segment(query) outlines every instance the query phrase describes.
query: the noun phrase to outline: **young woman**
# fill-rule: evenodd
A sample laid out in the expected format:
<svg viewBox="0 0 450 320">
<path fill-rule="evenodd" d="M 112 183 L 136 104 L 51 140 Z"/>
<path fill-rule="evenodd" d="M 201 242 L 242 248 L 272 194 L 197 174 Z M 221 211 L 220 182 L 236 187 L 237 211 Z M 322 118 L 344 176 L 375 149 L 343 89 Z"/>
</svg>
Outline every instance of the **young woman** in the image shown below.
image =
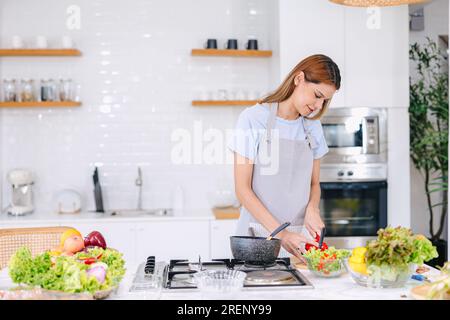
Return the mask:
<svg viewBox="0 0 450 320">
<path fill-rule="evenodd" d="M 281 239 L 283 248 L 293 255 L 301 258 L 305 243 L 317 244 L 313 239 L 316 234 L 320 234 L 324 224 L 320 216 L 319 205 L 321 191 L 319 181 L 320 160 L 328 151 L 319 119 L 325 112 L 334 94 L 340 87 L 341 80 L 339 68 L 329 57 L 322 55 L 313 55 L 298 63 L 279 87 L 252 107 L 245 109 L 239 116 L 235 136 L 229 148 L 234 152 L 234 174 L 236 195 L 242 205 L 237 235 L 264 235 L 271 232 L 284 222 L 291 222 L 291 226 L 276 236 Z"/>
</svg>

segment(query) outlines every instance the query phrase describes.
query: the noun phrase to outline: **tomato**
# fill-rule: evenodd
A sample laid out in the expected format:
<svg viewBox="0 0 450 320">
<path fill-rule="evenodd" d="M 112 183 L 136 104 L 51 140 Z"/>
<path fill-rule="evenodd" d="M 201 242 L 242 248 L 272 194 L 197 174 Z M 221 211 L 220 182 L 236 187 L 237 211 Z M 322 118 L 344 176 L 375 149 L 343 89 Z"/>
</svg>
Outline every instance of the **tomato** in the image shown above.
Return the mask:
<svg viewBox="0 0 450 320">
<path fill-rule="evenodd" d="M 84 263 L 88 265 L 95 263 L 97 260 L 96 258 L 88 258 L 84 260 Z"/>
</svg>

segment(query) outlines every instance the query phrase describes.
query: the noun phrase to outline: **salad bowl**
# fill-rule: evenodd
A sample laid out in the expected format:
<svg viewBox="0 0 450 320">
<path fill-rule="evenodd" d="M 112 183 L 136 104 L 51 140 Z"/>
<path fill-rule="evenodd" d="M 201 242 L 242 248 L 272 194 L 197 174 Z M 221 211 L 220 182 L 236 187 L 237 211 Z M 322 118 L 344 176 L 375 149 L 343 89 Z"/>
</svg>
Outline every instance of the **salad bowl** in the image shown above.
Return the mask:
<svg viewBox="0 0 450 320">
<path fill-rule="evenodd" d="M 347 250 L 343 249 L 336 249 L 333 247 L 324 250 L 320 250 L 315 248 L 311 249 L 305 254 L 303 256 L 307 262 L 307 266 L 310 272 L 319 277 L 324 277 L 329 278 L 338 277 L 347 271 L 342 260 L 347 257 L 351 253 Z"/>
<path fill-rule="evenodd" d="M 358 284 L 365 287 L 378 288 L 399 288 L 404 286 L 413 274 L 416 268 L 416 264 L 410 264 L 404 268 L 398 268 L 391 266 L 378 267 L 376 266 L 369 266 L 368 268 L 372 272 L 369 274 L 364 274 L 356 271 L 352 269 L 349 263 L 348 259 L 344 259 L 344 264 L 347 270 L 350 274 L 352 279 Z"/>
</svg>

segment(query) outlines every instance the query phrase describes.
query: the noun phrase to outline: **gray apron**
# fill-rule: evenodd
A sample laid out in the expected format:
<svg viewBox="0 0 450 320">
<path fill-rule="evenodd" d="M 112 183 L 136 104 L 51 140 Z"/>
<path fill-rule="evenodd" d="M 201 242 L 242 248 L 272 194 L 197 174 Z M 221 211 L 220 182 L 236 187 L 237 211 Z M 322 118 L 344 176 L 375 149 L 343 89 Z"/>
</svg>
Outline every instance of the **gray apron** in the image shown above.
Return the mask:
<svg viewBox="0 0 450 320">
<path fill-rule="evenodd" d="M 303 226 L 306 207 L 309 201 L 313 163 L 313 149 L 317 147 L 316 143 L 308 129 L 305 119 L 300 119 L 306 133 L 306 140 L 273 139 L 275 122 L 278 108 L 278 104 L 271 104 L 270 113 L 267 123 L 265 134 L 258 147 L 257 155 L 253 170 L 252 183 L 252 188 L 255 194 L 272 215 L 281 223 L 291 222 L 290 231 L 301 233 L 310 238 L 312 238 Z M 267 237 L 270 232 L 258 223 L 248 210 L 242 206 L 237 229 L 237 235 L 251 235 L 249 227 L 253 229 L 255 236 Z M 278 160 L 278 170 L 274 173 L 267 173 L 267 162 L 272 164 Z M 279 256 L 289 256 L 283 248 Z M 278 149 L 273 147 L 273 143 L 278 143 Z"/>
</svg>

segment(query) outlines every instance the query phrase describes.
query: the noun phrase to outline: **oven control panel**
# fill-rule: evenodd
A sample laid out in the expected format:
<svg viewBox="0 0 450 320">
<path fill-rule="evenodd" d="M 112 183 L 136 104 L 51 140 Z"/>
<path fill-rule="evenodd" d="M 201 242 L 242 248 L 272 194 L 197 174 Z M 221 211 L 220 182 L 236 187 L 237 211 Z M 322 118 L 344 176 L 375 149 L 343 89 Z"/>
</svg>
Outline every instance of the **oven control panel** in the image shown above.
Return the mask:
<svg viewBox="0 0 450 320">
<path fill-rule="evenodd" d="M 379 137 L 378 120 L 378 116 L 369 116 L 364 118 L 363 123 L 362 129 L 363 127 L 363 154 L 379 154 Z"/>
<path fill-rule="evenodd" d="M 368 181 L 387 180 L 387 165 L 385 164 L 321 164 L 320 179 L 321 182 L 349 181 Z"/>
</svg>

